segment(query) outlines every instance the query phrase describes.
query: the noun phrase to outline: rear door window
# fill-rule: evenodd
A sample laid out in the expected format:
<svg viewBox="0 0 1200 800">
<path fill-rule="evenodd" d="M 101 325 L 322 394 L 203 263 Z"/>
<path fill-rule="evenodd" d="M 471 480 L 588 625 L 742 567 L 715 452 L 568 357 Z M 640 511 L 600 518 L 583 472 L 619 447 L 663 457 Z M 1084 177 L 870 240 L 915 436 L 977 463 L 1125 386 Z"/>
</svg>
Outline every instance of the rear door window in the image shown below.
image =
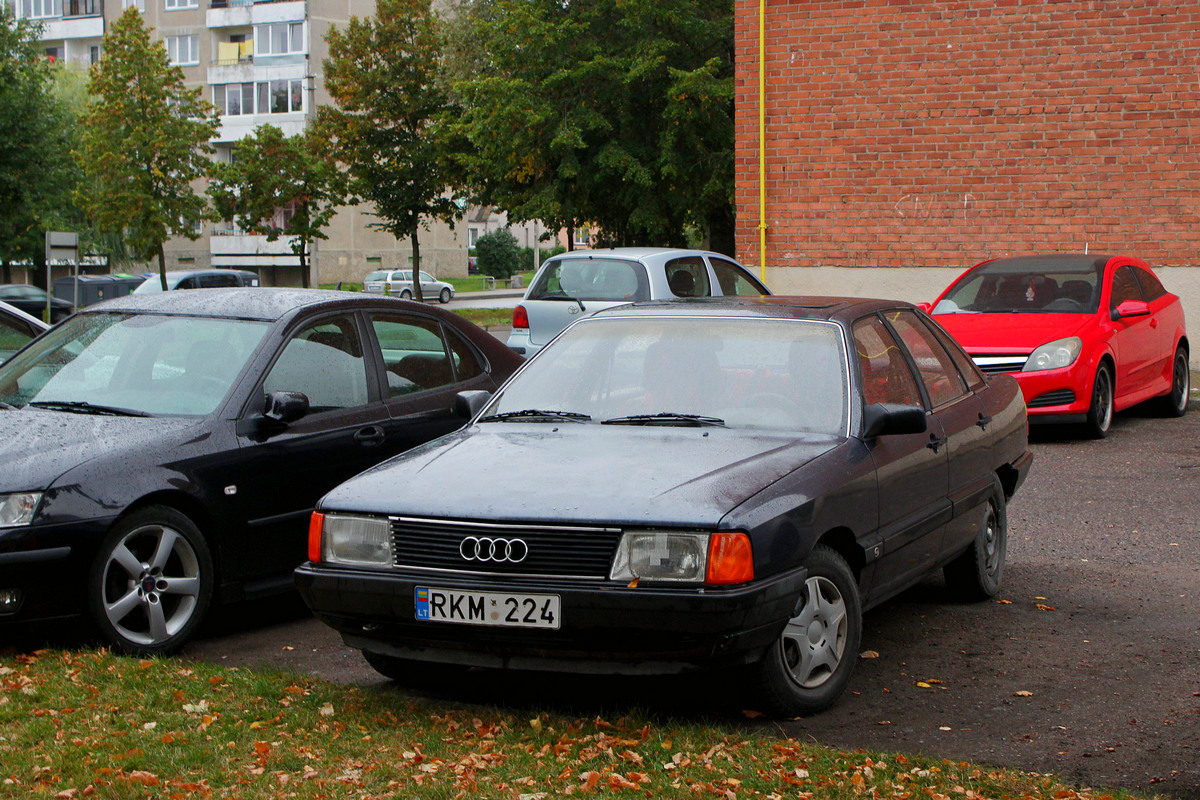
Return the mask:
<svg viewBox="0 0 1200 800">
<path fill-rule="evenodd" d="M 872 316 L 856 323 L 853 329 L 857 359 L 862 379 L 864 404 L 891 403 L 923 407 L 923 401 L 915 378 L 895 338 L 879 318 Z"/>
<path fill-rule="evenodd" d="M 713 257 L 708 257 L 722 294 L 728 296 L 760 296 L 770 294 L 768 290 L 744 269 L 734 262 L 724 259 Z"/>
<path fill-rule="evenodd" d="M 707 297 L 712 295 L 708 274 L 703 258 L 699 256 L 686 256 L 668 261 L 665 267 L 666 276 L 671 293 L 675 296 L 683 298 L 694 297 Z"/>
</svg>

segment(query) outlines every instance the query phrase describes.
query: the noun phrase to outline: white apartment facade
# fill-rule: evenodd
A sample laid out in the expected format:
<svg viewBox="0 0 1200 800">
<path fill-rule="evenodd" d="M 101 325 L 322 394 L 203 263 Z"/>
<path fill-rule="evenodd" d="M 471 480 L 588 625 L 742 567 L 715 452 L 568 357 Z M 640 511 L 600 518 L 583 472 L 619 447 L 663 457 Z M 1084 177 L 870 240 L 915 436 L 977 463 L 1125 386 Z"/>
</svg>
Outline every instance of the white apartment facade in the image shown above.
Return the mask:
<svg viewBox="0 0 1200 800">
<path fill-rule="evenodd" d="M 217 161 L 228 161 L 237 142 L 263 124 L 272 124 L 291 136 L 308 127 L 319 105 L 332 103 L 322 81 L 322 61 L 329 55 L 324 36 L 331 26 L 346 24 L 351 16 L 366 17 L 374 13 L 374 0 L 10 0 L 17 16 L 41 21 L 43 27 L 42 42 L 47 56 L 87 66 L 100 59 L 106 25 L 132 5 L 138 7 L 154 37 L 163 42 L 172 62 L 183 69 L 188 86 L 198 87 L 220 112 L 221 126 L 214 140 Z M 343 208 L 325 231 L 329 238 L 315 244 L 311 259 L 311 285 L 361 281 L 366 272 L 381 268 L 405 268 L 411 266 L 411 244 L 369 226 L 377 220 L 367 206 Z M 225 267 L 255 270 L 265 285 L 301 285 L 299 261 L 286 241 L 267 242 L 264 236 L 244 234 L 229 223 L 204 224 L 199 240 L 174 239 L 165 246 L 169 269 Z M 467 275 L 466 225 L 433 224 L 420 235 L 422 269 L 441 278 Z"/>
</svg>

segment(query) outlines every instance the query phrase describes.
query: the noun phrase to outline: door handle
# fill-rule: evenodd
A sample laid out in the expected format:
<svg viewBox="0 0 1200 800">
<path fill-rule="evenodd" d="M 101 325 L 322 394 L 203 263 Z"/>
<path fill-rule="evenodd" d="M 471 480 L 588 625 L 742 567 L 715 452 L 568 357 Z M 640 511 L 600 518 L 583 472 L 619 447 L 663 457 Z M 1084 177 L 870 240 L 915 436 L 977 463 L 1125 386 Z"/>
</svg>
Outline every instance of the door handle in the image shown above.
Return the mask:
<svg viewBox="0 0 1200 800">
<path fill-rule="evenodd" d="M 986 416 L 980 411 L 978 420 L 976 423 L 982 430 L 986 431 L 987 425 L 991 423 L 994 419 L 990 416 Z"/>
<path fill-rule="evenodd" d="M 377 446 L 383 443 L 385 439 L 385 432 L 381 427 L 372 425 L 359 430 L 354 435 L 354 441 L 358 444 L 367 447 Z"/>
<path fill-rule="evenodd" d="M 940 438 L 935 434 L 930 434 L 930 441 L 926 446 L 933 450 L 935 453 L 939 453 L 939 448 L 948 442 L 946 438 Z"/>
</svg>

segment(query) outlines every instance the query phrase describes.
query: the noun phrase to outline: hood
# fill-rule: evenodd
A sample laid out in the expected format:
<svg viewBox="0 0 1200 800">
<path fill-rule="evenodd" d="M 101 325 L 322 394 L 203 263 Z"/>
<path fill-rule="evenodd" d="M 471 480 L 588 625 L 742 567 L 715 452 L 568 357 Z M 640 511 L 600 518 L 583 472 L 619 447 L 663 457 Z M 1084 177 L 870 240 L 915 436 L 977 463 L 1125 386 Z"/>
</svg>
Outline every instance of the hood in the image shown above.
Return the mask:
<svg viewBox="0 0 1200 800">
<path fill-rule="evenodd" d="M 834 437 L 805 437 L 710 428 L 630 427 L 567 423 L 557 424 L 492 423 L 456 432 L 375 467 L 334 489 L 319 503 L 322 510 L 425 517 L 505 521 L 634 524 L 716 525 L 727 513 L 770 484 L 845 441 Z"/>
<path fill-rule="evenodd" d="M 118 417 L 32 409 L 0 411 L 0 491 L 45 490 L 69 470 L 97 458 L 111 458 L 116 463 L 132 451 L 144 451 L 147 446 L 196 425 L 196 418 L 166 417 Z"/>
<path fill-rule="evenodd" d="M 1037 313 L 960 313 L 935 315 L 934 319 L 954 337 L 971 354 L 989 354 L 1028 353 L 1048 342 L 1074 335 L 1095 318 L 1095 314 Z"/>
</svg>

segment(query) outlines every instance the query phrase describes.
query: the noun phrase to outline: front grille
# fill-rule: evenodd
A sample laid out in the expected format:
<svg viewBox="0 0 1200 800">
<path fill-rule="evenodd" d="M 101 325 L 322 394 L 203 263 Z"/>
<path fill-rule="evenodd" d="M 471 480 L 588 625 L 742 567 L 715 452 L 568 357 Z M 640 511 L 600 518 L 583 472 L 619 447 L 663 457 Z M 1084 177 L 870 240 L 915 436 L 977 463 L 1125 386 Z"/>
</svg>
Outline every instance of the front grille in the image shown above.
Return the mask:
<svg viewBox="0 0 1200 800">
<path fill-rule="evenodd" d="M 1017 354 L 1016 355 L 972 356 L 972 361 L 986 374 L 1021 372 L 1027 360 L 1027 355 Z"/>
<path fill-rule="evenodd" d="M 482 574 L 607 578 L 621 534 L 619 529 L 593 527 L 482 523 L 436 519 L 392 518 L 394 566 L 449 570 Z M 464 559 L 459 548 L 467 537 L 523 541 L 528 553 L 519 563 L 491 560 L 482 561 Z"/>
<path fill-rule="evenodd" d="M 1062 389 L 1041 394 L 1032 400 L 1027 405 L 1028 408 L 1038 408 L 1061 405 L 1066 405 L 1075 402 L 1075 395 L 1072 389 Z"/>
</svg>

